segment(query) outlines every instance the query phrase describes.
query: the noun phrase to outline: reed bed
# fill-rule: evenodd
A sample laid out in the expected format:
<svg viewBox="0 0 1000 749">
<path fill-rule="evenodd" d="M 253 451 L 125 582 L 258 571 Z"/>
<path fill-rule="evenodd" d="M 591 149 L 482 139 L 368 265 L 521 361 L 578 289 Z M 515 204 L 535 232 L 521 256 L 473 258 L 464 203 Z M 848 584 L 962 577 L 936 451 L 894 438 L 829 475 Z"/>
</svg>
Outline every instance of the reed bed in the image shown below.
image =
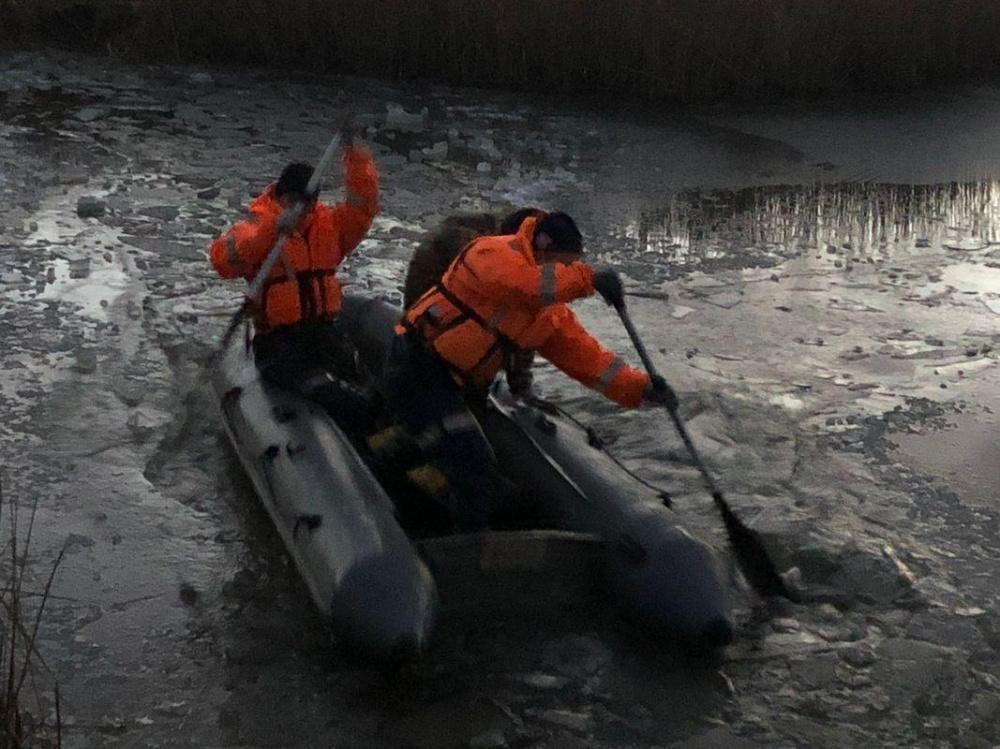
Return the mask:
<svg viewBox="0 0 1000 749">
<path fill-rule="evenodd" d="M 682 101 L 788 95 L 811 96 L 854 90 L 907 90 L 938 82 L 992 77 L 1000 68 L 1000 1 L 975 0 L 280 0 L 0 0 L 0 13 L 19 20 L 19 32 L 66 33 L 52 18 L 73 13 L 90 27 L 77 30 L 74 36 L 118 53 L 145 59 L 232 61 L 408 79 L 430 79 L 513 88 L 660 98 Z M 91 6 L 90 16 L 79 8 Z"/>
<path fill-rule="evenodd" d="M 51 701 L 43 697 L 37 674 L 42 662 L 36 645 L 53 579 L 63 555 L 61 551 L 53 564 L 41 591 L 28 591 L 25 586 L 28 569 L 28 557 L 35 517 L 35 507 L 29 514 L 26 530 L 19 527 L 23 521 L 18 504 L 12 500 L 5 502 L 0 485 L 0 528 L 4 532 L 0 544 L 0 749 L 59 748 L 62 744 L 60 704 L 58 687 L 54 688 Z M 47 702 L 52 704 L 53 719 L 39 714 Z"/>
</svg>

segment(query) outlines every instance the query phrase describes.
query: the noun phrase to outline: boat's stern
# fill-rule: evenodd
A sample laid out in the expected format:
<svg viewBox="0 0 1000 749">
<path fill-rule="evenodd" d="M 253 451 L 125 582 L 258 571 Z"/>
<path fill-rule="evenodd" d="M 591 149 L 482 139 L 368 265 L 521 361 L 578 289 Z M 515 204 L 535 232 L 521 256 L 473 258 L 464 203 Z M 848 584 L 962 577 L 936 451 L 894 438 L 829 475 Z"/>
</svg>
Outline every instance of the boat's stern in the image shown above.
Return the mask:
<svg viewBox="0 0 1000 749">
<path fill-rule="evenodd" d="M 235 450 L 317 606 L 348 646 L 380 659 L 410 658 L 425 650 L 436 617 L 438 596 L 434 579 L 397 520 L 393 502 L 343 429 L 320 405 L 264 382 L 241 344 L 234 344 L 226 353 L 213 378 L 223 420 Z"/>
<path fill-rule="evenodd" d="M 438 598 L 433 578 L 423 561 L 413 555 L 382 553 L 356 562 L 339 581 L 330 601 L 331 620 L 337 633 L 353 646 L 364 650 L 368 656 L 383 660 L 404 661 L 416 659 L 425 651 L 437 617 Z"/>
<path fill-rule="evenodd" d="M 731 591 L 721 560 L 713 549 L 678 525 L 665 508 L 648 506 L 632 513 L 616 537 L 610 539 L 606 569 L 606 582 L 623 613 L 642 627 L 667 633 L 695 647 L 708 648 L 722 647 L 732 640 Z"/>
</svg>

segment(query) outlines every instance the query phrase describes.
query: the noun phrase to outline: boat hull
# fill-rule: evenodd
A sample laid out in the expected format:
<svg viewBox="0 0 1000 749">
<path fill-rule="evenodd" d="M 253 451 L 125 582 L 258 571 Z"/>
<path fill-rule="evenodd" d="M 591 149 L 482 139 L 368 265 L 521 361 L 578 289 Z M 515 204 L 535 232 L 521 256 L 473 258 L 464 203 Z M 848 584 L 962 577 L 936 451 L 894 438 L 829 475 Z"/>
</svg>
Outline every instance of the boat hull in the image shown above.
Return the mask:
<svg viewBox="0 0 1000 749">
<path fill-rule="evenodd" d="M 621 611 L 639 626 L 666 632 L 688 641 L 716 647 L 731 640 L 731 585 L 726 569 L 714 548 L 685 529 L 680 516 L 665 506 L 660 494 L 622 469 L 587 429 L 543 405 L 518 401 L 501 385 L 495 386 L 480 421 L 497 457 L 501 473 L 516 483 L 530 502 L 525 514 L 544 527 L 591 535 L 604 540 L 603 584 Z M 382 370 L 400 311 L 388 302 L 347 295 L 338 323 L 354 344 L 360 363 L 375 377 Z"/>
<path fill-rule="evenodd" d="M 298 395 L 264 382 L 243 342 L 237 342 L 225 351 L 212 379 L 226 431 L 243 466 L 305 582 L 316 605 L 342 637 L 378 657 L 404 657 L 425 648 L 434 624 L 439 602 L 434 579 L 396 519 L 394 505 L 346 435 L 322 408 Z"/>
</svg>

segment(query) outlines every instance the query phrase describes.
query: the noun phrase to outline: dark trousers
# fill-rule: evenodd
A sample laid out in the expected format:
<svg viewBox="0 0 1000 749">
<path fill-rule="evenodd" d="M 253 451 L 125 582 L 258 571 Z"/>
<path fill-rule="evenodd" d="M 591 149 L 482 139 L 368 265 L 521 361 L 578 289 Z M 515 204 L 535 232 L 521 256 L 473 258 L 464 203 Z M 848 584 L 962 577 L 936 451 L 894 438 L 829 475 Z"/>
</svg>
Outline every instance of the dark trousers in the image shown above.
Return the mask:
<svg viewBox="0 0 1000 749">
<path fill-rule="evenodd" d="M 291 326 L 284 326 L 255 335 L 252 343 L 256 365 L 264 379 L 283 388 L 298 392 L 323 406 L 341 425 L 350 429 L 363 430 L 374 421 L 378 404 L 376 394 L 364 392 L 344 380 L 345 368 L 352 359 L 345 341 L 335 327 L 331 318 L 303 321 Z"/>
<path fill-rule="evenodd" d="M 451 376 L 447 367 L 441 359 L 426 349 L 419 338 L 411 336 L 397 336 L 393 343 L 382 383 L 382 395 L 391 415 L 424 449 L 430 463 L 448 479 L 449 489 L 445 500 L 457 528 L 468 532 L 488 528 L 490 514 L 510 491 L 497 471 L 495 455 L 466 401 L 466 394 Z"/>
<path fill-rule="evenodd" d="M 295 389 L 312 374 L 330 370 L 334 367 L 341 340 L 330 319 L 303 321 L 293 325 L 279 327 L 256 335 L 252 342 L 256 365 L 266 379 L 289 389 Z"/>
</svg>

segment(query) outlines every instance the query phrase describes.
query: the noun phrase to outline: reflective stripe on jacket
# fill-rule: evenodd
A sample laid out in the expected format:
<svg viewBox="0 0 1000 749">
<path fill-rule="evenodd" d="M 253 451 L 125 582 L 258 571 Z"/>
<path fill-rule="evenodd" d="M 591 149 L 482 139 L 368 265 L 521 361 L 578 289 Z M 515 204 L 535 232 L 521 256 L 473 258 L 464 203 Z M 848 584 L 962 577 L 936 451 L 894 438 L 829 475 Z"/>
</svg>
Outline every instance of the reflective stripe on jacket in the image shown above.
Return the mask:
<svg viewBox="0 0 1000 749">
<path fill-rule="evenodd" d="M 537 265 L 531 245 L 537 218 L 524 220 L 517 235 L 485 237 L 472 241 L 456 258 L 437 287 L 430 290 L 406 311 L 397 333 L 418 332 L 428 344 L 451 368 L 460 382 L 487 387 L 503 365 L 506 353 L 533 348 L 570 376 L 626 406 L 638 406 L 649 377 L 621 363 L 582 327 L 565 303 L 593 294 L 593 270 L 583 263 Z"/>
<path fill-rule="evenodd" d="M 300 320 L 333 315 L 340 310 L 342 291 L 334 273 L 343 259 L 360 243 L 378 210 L 378 173 L 371 156 L 364 148 L 356 146 L 346 150 L 343 159 L 345 174 L 346 200 L 333 207 L 317 202 L 285 241 L 281 259 L 274 267 L 265 283 L 260 301 L 255 312 L 255 321 L 259 330 L 294 324 Z M 225 234 L 213 242 L 210 253 L 213 266 L 223 278 L 253 278 L 278 238 L 276 223 L 283 209 L 271 186 L 250 204 L 250 217 L 236 224 Z"/>
</svg>

